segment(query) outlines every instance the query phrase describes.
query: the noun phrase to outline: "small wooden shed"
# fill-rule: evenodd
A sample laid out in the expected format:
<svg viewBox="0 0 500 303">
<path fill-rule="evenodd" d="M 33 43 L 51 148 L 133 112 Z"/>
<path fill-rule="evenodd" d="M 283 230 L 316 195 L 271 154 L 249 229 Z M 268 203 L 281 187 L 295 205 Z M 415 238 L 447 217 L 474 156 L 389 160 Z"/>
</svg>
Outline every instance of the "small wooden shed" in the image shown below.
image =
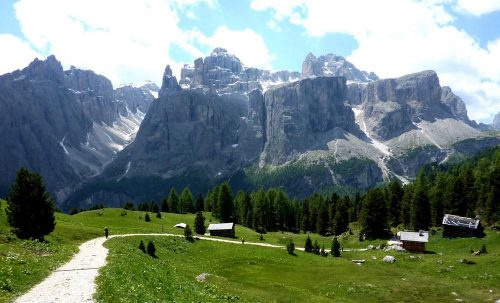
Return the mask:
<svg viewBox="0 0 500 303">
<path fill-rule="evenodd" d="M 217 224 L 210 224 L 207 229 L 209 232 L 211 236 L 230 237 L 234 238 L 235 236 L 235 224 L 233 223 L 221 223 Z"/>
<path fill-rule="evenodd" d="M 416 232 L 410 231 L 398 231 L 398 237 L 401 242 L 404 249 L 411 252 L 425 252 L 426 248 L 426 244 L 429 238 L 429 235 L 427 231 L 420 231 Z"/>
<path fill-rule="evenodd" d="M 445 214 L 442 221 L 443 229 L 443 237 L 484 237 L 484 231 L 480 223 L 480 219 L 474 219 L 466 217 L 462 217 L 450 214 Z"/>
</svg>

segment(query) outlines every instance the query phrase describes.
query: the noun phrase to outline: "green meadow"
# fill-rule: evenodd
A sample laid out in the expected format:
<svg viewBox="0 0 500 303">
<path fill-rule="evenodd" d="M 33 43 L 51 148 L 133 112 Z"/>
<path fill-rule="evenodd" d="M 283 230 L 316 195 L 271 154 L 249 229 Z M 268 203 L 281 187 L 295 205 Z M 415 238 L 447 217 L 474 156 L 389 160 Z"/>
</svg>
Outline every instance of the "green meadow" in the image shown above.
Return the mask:
<svg viewBox="0 0 500 303">
<path fill-rule="evenodd" d="M 96 299 L 101 302 L 374 302 L 493 302 L 500 297 L 500 232 L 487 230 L 487 236 L 482 239 L 443 239 L 439 231 L 431 237 L 426 254 L 399 253 L 376 250 L 343 252 L 341 258 L 324 257 L 297 251 L 295 256 L 289 255 L 284 249 L 198 240 L 191 243 L 181 238 L 154 236 L 137 236 L 110 239 L 105 245 L 109 249 L 108 262 L 98 277 Z M 102 235 L 104 227 L 109 227 L 110 234 L 151 233 L 183 233 L 172 225 L 182 222 L 193 225 L 194 215 L 162 213 L 161 220 L 150 214 L 151 222 L 144 222 L 144 212 L 107 209 L 83 212 L 75 215 L 56 214 L 56 230 L 46 238 L 46 244 L 18 239 L 10 233 L 5 214 L 5 202 L 2 202 L 0 213 L 0 302 L 11 301 L 48 276 L 50 272 L 70 259 L 84 241 Z M 264 240 L 259 240 L 260 234 L 237 225 L 236 236 L 245 238 L 245 242 L 260 242 L 283 245 L 292 238 L 298 248 L 303 246 L 307 235 L 276 232 L 264 234 Z M 382 244 L 383 240 L 358 242 L 356 226 L 352 226 L 354 233 L 339 238 L 344 248 L 365 248 L 370 244 Z M 140 240 L 155 242 L 156 258 L 143 253 L 138 247 Z M 311 234 L 311 239 L 330 249 L 332 238 Z M 478 250 L 485 243 L 488 253 L 471 257 L 470 249 Z M 397 260 L 393 265 L 380 261 L 386 255 L 394 255 Z M 203 282 L 196 281 L 196 277 L 203 273 L 208 274 Z M 363 265 L 353 264 L 352 259 L 366 259 Z M 472 265 L 459 262 L 464 258 L 476 263 Z M 208 226 L 211 213 L 205 213 Z"/>
</svg>

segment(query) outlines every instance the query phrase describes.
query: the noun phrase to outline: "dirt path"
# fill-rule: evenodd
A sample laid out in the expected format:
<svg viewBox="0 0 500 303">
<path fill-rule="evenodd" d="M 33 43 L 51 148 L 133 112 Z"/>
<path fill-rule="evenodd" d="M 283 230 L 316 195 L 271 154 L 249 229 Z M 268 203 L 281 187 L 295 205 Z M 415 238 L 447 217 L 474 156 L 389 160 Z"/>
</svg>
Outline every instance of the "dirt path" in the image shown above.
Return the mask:
<svg viewBox="0 0 500 303">
<path fill-rule="evenodd" d="M 62 302 L 67 303 L 93 302 L 93 296 L 96 290 L 95 280 L 98 275 L 99 269 L 105 265 L 108 251 L 103 245 L 106 240 L 103 236 L 86 242 L 81 245 L 79 251 L 70 261 L 59 268 L 43 281 L 15 301 L 17 303 L 26 303 L 30 302 L 37 303 Z M 110 236 L 110 238 L 117 237 L 142 236 L 158 236 L 183 237 L 183 235 L 173 234 L 137 233 L 139 234 L 126 234 Z M 230 240 L 201 236 L 197 236 L 200 240 L 204 240 L 236 244 L 242 244 L 241 241 Z M 273 248 L 286 249 L 283 246 L 265 243 L 253 242 L 245 242 L 244 245 L 250 245 Z M 295 248 L 298 250 L 305 250 L 302 248 Z"/>
</svg>

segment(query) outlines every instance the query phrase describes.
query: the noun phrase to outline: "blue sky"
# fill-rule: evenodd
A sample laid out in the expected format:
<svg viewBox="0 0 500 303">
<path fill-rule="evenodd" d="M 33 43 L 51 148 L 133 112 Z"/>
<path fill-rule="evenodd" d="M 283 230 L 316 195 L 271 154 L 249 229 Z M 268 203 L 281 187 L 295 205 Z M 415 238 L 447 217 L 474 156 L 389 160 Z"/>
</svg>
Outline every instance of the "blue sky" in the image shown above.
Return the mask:
<svg viewBox="0 0 500 303">
<path fill-rule="evenodd" d="M 449 85 L 466 102 L 471 118 L 484 122 L 490 122 L 494 113 L 500 112 L 500 0 L 353 0 L 349 1 L 329 0 L 186 0 L 1 0 L 0 5 L 0 47 L 2 51 L 0 74 L 24 67 L 34 58 L 55 54 L 66 69 L 71 65 L 94 70 L 110 78 L 115 85 L 152 80 L 159 83 L 166 64 L 171 64 L 177 75 L 183 63 L 191 63 L 195 58 L 208 55 L 215 46 L 222 46 L 238 56 L 246 65 L 276 70 L 286 69 L 300 71 L 303 59 L 310 52 L 318 55 L 332 53 L 344 56 L 362 70 L 373 71 L 382 77 L 396 77 L 426 69 L 437 70 L 442 85 Z"/>
</svg>

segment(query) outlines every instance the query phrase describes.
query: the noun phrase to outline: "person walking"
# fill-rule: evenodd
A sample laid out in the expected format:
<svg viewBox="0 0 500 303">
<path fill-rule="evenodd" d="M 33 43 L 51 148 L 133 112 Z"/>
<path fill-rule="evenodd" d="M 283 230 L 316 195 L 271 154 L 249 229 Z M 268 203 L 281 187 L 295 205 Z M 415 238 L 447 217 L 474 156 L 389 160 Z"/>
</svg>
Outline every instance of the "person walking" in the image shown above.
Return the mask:
<svg viewBox="0 0 500 303">
<path fill-rule="evenodd" d="M 109 231 L 107 227 L 105 227 L 104 231 L 106 239 L 108 239 Z"/>
</svg>

